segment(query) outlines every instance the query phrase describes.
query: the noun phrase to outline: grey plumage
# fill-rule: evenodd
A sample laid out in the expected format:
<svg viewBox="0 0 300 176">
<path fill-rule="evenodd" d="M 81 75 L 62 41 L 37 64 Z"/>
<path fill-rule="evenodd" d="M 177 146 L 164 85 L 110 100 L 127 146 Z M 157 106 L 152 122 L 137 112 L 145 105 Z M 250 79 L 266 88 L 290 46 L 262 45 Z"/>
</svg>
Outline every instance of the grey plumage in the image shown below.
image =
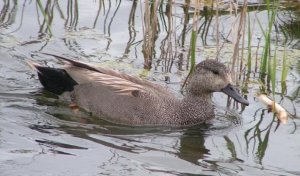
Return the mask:
<svg viewBox="0 0 300 176">
<path fill-rule="evenodd" d="M 153 125 L 176 126 L 193 125 L 203 123 L 214 117 L 214 109 L 210 99 L 213 92 L 222 91 L 229 86 L 233 92 L 229 71 L 224 65 L 214 60 L 206 60 L 198 64 L 189 79 L 186 88 L 186 95 L 183 99 L 179 99 L 163 87 L 145 80 L 127 75 L 119 72 L 99 67 L 94 67 L 88 64 L 74 61 L 60 57 L 60 58 L 68 63 L 64 69 L 68 75 L 77 83 L 74 87 L 72 91 L 64 93 L 64 97 L 72 96 L 72 101 L 81 107 L 90 112 L 94 115 L 111 122 L 116 123 L 130 125 Z M 242 96 L 234 95 L 238 98 L 232 97 L 244 104 L 248 104 L 247 100 L 239 99 Z M 39 71 L 39 74 L 43 75 L 39 70 L 40 65 L 33 63 L 30 64 Z"/>
</svg>

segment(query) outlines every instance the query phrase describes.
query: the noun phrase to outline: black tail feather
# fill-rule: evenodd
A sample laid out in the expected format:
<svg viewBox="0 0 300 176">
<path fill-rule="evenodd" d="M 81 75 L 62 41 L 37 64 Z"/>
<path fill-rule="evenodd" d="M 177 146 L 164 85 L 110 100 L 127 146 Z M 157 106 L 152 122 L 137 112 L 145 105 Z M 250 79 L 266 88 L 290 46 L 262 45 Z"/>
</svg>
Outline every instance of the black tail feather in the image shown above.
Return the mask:
<svg viewBox="0 0 300 176">
<path fill-rule="evenodd" d="M 77 82 L 72 79 L 64 69 L 54 68 L 38 66 L 35 65 L 35 67 L 38 71 L 38 76 L 41 83 L 44 87 L 47 90 L 55 94 L 61 94 L 66 91 L 72 91 L 74 86 L 78 84 Z"/>
</svg>

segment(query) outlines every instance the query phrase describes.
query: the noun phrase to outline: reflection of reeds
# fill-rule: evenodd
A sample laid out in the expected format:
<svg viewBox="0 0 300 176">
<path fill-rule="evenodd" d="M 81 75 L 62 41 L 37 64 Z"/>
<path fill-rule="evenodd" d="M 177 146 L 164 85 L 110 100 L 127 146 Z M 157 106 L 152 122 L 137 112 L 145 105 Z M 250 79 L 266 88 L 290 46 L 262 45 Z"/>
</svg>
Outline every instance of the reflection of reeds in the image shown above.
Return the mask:
<svg viewBox="0 0 300 176">
<path fill-rule="evenodd" d="M 164 16 L 161 16 L 161 21 L 165 22 L 164 26 L 167 33 L 167 35 L 161 40 L 161 44 L 160 49 L 161 50 L 160 54 L 159 61 L 163 61 L 164 65 L 164 68 L 165 72 L 170 72 L 171 68 L 172 68 L 173 62 L 175 58 L 177 53 L 174 49 L 173 44 L 174 46 L 174 41 L 173 39 L 177 37 L 175 36 L 174 38 L 173 27 L 173 16 L 172 18 L 173 10 L 172 2 L 173 1 L 169 0 L 166 5 L 166 9 L 165 13 L 166 17 L 165 19 Z"/>
<path fill-rule="evenodd" d="M 39 33 L 42 34 L 48 31 L 49 35 L 52 36 L 51 25 L 51 24 L 53 20 L 53 10 L 54 6 L 51 2 L 51 0 L 46 2 L 46 5 L 44 9 L 43 6 L 40 0 L 38 0 L 36 1 L 38 8 L 39 6 L 40 13 L 41 11 L 43 18 L 44 16 L 44 20 L 41 25 Z M 44 27 L 45 26 L 47 27 Z"/>
<path fill-rule="evenodd" d="M 78 0 L 68 0 L 67 7 L 67 18 L 65 22 L 65 27 L 70 30 L 72 30 L 76 29 L 78 22 L 79 17 Z"/>
<path fill-rule="evenodd" d="M 183 27 L 180 35 L 178 36 L 176 44 L 177 43 L 181 48 L 185 48 L 186 34 L 188 27 L 188 25 L 190 17 L 188 11 L 189 13 L 190 4 L 190 0 L 186 0 L 184 5 L 183 6 L 184 17 L 183 18 Z M 181 52 L 178 55 L 178 68 L 179 70 L 183 70 L 184 54 L 185 53 Z"/>
<path fill-rule="evenodd" d="M 99 4 L 96 16 L 93 24 L 93 28 L 97 28 L 96 27 L 100 13 L 102 9 L 102 7 L 105 9 L 105 5 L 103 0 L 99 0 Z M 105 15 L 105 11 L 104 9 L 103 12 Z"/>
<path fill-rule="evenodd" d="M 237 155 L 234 143 L 231 139 L 230 141 L 230 138 L 226 136 L 224 136 L 224 139 L 226 142 L 227 149 L 230 151 L 232 159 L 235 160 L 237 159 Z"/>
<path fill-rule="evenodd" d="M 15 22 L 17 11 L 17 6 L 18 2 L 19 1 L 15 0 L 11 3 L 10 4 L 10 0 L 6 1 L 3 1 L 3 6 L 0 12 L 0 28 L 4 28 L 11 25 Z"/>
<path fill-rule="evenodd" d="M 124 55 L 126 55 L 130 52 L 130 48 L 133 44 L 135 41 L 137 34 L 136 30 L 135 29 L 135 15 L 137 7 L 137 1 L 139 0 L 133 0 L 128 22 L 129 39 L 129 41 L 128 39 L 127 45 L 124 52 Z"/>
<path fill-rule="evenodd" d="M 262 164 L 261 163 L 265 155 L 265 154 L 268 144 L 270 133 L 273 128 L 273 126 L 275 117 L 274 115 L 272 120 L 271 118 L 271 122 L 267 125 L 267 127 L 262 128 L 263 124 L 263 122 L 266 110 L 262 110 L 260 119 L 258 121 L 254 126 L 245 131 L 244 136 L 246 143 L 247 154 L 248 153 L 250 149 L 255 156 L 256 154 L 256 159 L 258 159 L 258 163 Z M 249 147 L 252 141 L 253 149 L 251 149 Z M 278 122 L 275 128 L 275 129 L 278 128 L 279 123 Z M 255 114 L 256 117 L 258 110 Z M 256 151 L 255 148 L 255 147 L 257 147 Z"/>
</svg>

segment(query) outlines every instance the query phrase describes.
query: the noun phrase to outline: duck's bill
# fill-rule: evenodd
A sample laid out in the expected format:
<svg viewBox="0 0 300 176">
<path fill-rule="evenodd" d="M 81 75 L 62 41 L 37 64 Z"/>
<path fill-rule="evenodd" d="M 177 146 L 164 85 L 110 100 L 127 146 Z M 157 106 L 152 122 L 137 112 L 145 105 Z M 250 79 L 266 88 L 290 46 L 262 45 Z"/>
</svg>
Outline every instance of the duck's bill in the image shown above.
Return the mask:
<svg viewBox="0 0 300 176">
<path fill-rule="evenodd" d="M 240 103 L 248 106 L 249 104 L 249 102 L 244 98 L 242 96 L 237 90 L 237 89 L 230 84 L 229 84 L 224 88 L 220 90 L 223 92 L 234 99 L 235 100 Z"/>
</svg>

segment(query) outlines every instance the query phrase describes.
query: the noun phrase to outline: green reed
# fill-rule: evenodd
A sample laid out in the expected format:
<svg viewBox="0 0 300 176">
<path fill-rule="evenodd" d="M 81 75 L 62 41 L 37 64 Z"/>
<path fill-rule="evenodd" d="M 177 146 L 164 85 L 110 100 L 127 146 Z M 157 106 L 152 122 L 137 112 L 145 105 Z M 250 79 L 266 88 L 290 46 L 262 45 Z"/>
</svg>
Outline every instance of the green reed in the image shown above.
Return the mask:
<svg viewBox="0 0 300 176">
<path fill-rule="evenodd" d="M 281 82 L 285 82 L 288 74 L 289 68 L 289 64 L 287 60 L 287 58 L 286 47 L 284 50 L 282 62 L 282 71 L 281 78 Z"/>
<path fill-rule="evenodd" d="M 252 56 L 251 51 L 252 53 L 251 48 L 252 36 L 250 16 L 248 11 L 248 29 L 247 27 L 248 33 L 248 49 L 247 64 L 247 73 L 250 74 L 252 69 L 251 70 L 252 64 Z"/>
<path fill-rule="evenodd" d="M 50 22 L 48 15 L 44 9 L 42 4 L 40 0 L 37 0 L 37 3 L 40 10 L 44 18 L 47 25 L 47 28 L 50 36 L 52 36 L 52 34 Z"/>
<path fill-rule="evenodd" d="M 284 48 L 283 56 L 282 61 L 282 65 L 281 80 L 281 91 L 282 95 L 286 94 L 286 81 L 289 69 L 289 63 L 287 57 L 286 48 Z"/>
<path fill-rule="evenodd" d="M 196 64 L 196 53 L 197 35 L 197 29 L 198 25 L 197 20 L 200 14 L 200 2 L 198 1 L 196 1 L 194 14 L 193 18 L 193 22 L 191 35 L 190 44 L 189 54 L 191 58 L 190 59 L 191 66 L 190 67 L 189 73 L 182 86 L 181 89 L 184 87 L 189 77 L 193 72 Z"/>
<path fill-rule="evenodd" d="M 190 51 L 191 53 L 191 61 L 190 59 L 191 65 L 191 70 L 193 70 L 196 64 L 196 46 L 197 32 L 194 30 L 192 30 L 191 35 L 191 47 L 190 45 L 191 49 Z"/>
<path fill-rule="evenodd" d="M 272 87 L 271 86 L 273 98 L 273 100 L 275 95 L 276 79 L 276 75 L 277 59 L 277 45 L 274 53 L 274 56 L 271 62 L 271 59 L 270 61 L 270 65 L 272 65 L 268 68 L 270 68 L 270 74 L 269 74 L 271 79 L 271 83 Z"/>
<path fill-rule="evenodd" d="M 279 1 L 274 1 L 271 8 L 271 6 L 269 0 L 266 1 L 267 6 L 268 18 L 268 22 L 267 29 L 264 31 L 261 24 L 258 19 L 258 22 L 261 28 L 265 38 L 265 42 L 262 59 L 261 58 L 260 71 L 261 76 L 268 74 L 270 77 L 271 71 L 271 62 L 270 58 L 271 52 L 271 36 L 273 24 L 275 21 L 275 20 L 279 5 Z"/>
<path fill-rule="evenodd" d="M 196 1 L 195 5 L 195 9 L 193 18 L 193 22 L 191 35 L 190 52 L 191 59 L 190 62 L 191 62 L 190 73 L 193 72 L 194 68 L 196 64 L 196 46 L 197 36 L 198 20 L 197 20 L 200 15 L 200 1 Z"/>
</svg>

